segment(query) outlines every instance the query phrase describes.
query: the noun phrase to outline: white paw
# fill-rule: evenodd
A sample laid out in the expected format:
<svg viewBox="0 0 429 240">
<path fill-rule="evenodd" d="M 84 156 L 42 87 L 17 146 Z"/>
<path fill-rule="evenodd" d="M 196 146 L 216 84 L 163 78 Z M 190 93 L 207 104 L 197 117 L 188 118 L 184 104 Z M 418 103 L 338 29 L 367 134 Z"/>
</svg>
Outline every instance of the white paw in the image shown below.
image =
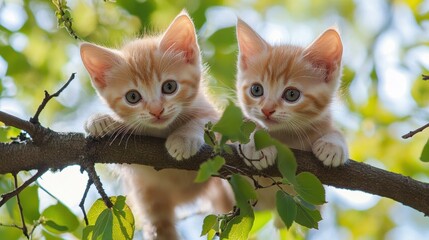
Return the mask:
<svg viewBox="0 0 429 240">
<path fill-rule="evenodd" d="M 313 143 L 312 150 L 313 152 L 318 159 L 322 161 L 325 166 L 329 166 L 336 167 L 344 164 L 348 159 L 348 151 L 347 146 L 345 142 L 340 135 L 335 133 L 331 133 L 323 136 Z"/>
<path fill-rule="evenodd" d="M 85 123 L 84 128 L 87 133 L 91 136 L 96 137 L 103 137 L 106 135 L 111 134 L 115 131 L 117 122 L 109 115 L 105 114 L 95 114 L 90 117 Z"/>
<path fill-rule="evenodd" d="M 240 155 L 248 166 L 252 166 L 259 170 L 265 169 L 274 164 L 277 156 L 277 149 L 273 146 L 268 147 L 263 149 L 257 152 L 254 144 L 253 141 L 248 142 L 250 143 L 239 145 L 239 149 L 241 145 L 241 150 L 237 149 Z"/>
<path fill-rule="evenodd" d="M 201 137 L 187 136 L 179 134 L 175 134 L 173 133 L 167 138 L 166 142 L 166 146 L 167 150 L 172 157 L 179 161 L 182 160 L 187 159 L 196 154 L 200 149 L 204 143 L 204 139 Z"/>
</svg>

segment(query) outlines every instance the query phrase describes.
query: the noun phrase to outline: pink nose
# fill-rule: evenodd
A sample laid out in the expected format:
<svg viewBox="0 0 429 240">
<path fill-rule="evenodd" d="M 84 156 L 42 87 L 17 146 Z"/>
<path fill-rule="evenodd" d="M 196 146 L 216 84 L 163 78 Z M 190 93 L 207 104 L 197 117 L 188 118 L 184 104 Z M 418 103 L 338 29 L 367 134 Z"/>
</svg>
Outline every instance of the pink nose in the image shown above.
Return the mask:
<svg viewBox="0 0 429 240">
<path fill-rule="evenodd" d="M 161 109 L 160 107 L 159 109 L 155 109 L 150 111 L 149 113 L 153 116 L 159 119 L 163 113 L 164 112 L 164 108 Z"/>
<path fill-rule="evenodd" d="M 268 118 L 276 111 L 272 109 L 264 109 L 264 108 L 261 110 L 264 115 Z"/>
</svg>

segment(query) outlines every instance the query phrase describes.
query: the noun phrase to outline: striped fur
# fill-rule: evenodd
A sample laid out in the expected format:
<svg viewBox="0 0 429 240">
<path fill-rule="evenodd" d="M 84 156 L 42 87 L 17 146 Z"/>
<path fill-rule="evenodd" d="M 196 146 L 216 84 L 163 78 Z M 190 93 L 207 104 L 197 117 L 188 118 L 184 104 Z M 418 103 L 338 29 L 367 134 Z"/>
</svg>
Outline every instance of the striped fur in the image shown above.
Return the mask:
<svg viewBox="0 0 429 240">
<path fill-rule="evenodd" d="M 268 129 L 271 135 L 291 147 L 314 152 L 317 157 L 327 166 L 338 166 L 345 163 L 348 158 L 348 152 L 346 144 L 340 132 L 336 130 L 332 121 L 330 106 L 340 82 L 341 68 L 342 46 L 341 39 L 336 29 L 328 29 L 306 48 L 289 44 L 271 45 L 266 42 L 249 26 L 241 20 L 237 21 L 237 35 L 239 46 L 238 68 L 236 86 L 239 105 L 247 117 L 255 121 L 262 127 Z M 287 89 L 294 89 L 300 91 L 300 97 L 294 102 L 286 101 L 283 97 Z M 255 84 L 260 84 L 263 88 L 264 92 L 262 96 L 256 97 L 251 94 L 251 86 Z M 273 113 L 267 116 L 268 112 Z"/>
<path fill-rule="evenodd" d="M 81 54 L 83 62 L 91 76 L 92 83 L 98 94 L 115 113 L 95 115 L 87 121 L 85 128 L 92 136 L 101 136 L 108 135 L 113 140 L 121 138 L 122 133 L 152 136 L 166 138 L 166 149 L 175 160 L 187 159 L 198 152 L 203 143 L 203 130 L 205 122 L 217 120 L 218 114 L 204 96 L 201 86 L 204 70 L 201 63 L 194 26 L 187 13 L 181 12 L 176 18 L 164 34 L 159 36 L 137 39 L 127 43 L 119 50 L 111 49 L 87 43 L 81 44 Z M 180 238 L 175 229 L 175 206 L 194 201 L 198 197 L 209 198 L 216 212 L 226 212 L 232 208 L 232 198 L 228 188 L 220 179 L 214 178 L 205 183 L 199 184 L 194 183 L 196 172 L 170 169 L 157 171 L 150 167 L 139 165 L 125 165 L 117 167 L 123 182 L 129 202 L 137 219 L 142 223 L 145 239 L 175 240 Z M 162 84 L 169 80 L 176 80 L 178 89 L 172 94 L 162 93 Z M 133 105 L 127 102 L 125 95 L 131 90 L 138 91 L 142 99 Z M 129 143 L 126 137 L 125 144 Z"/>
</svg>

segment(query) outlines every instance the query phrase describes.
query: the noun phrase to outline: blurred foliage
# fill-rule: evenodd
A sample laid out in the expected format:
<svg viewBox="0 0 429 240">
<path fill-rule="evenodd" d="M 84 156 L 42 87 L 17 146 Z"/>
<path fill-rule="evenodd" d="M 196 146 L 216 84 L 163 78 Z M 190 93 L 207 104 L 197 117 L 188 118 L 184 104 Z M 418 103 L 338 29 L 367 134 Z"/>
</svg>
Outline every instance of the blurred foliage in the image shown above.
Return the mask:
<svg viewBox="0 0 429 240">
<path fill-rule="evenodd" d="M 376 165 L 418 179 L 428 179 L 429 167 L 419 160 L 423 147 L 427 141 L 428 132 L 421 133 L 408 140 L 403 140 L 399 137 L 429 121 L 428 101 L 429 83 L 421 80 L 421 74 L 427 74 L 429 67 L 429 2 L 421 0 L 401 0 L 353 1 L 327 0 L 280 1 L 214 0 L 200 1 L 194 0 L 162 1 L 146 0 L 119 0 L 115 2 L 98 0 L 68 0 L 67 4 L 74 33 L 82 40 L 109 46 L 118 46 L 125 40 L 149 33 L 162 31 L 183 8 L 187 9 L 193 19 L 198 30 L 200 43 L 205 61 L 210 65 L 208 83 L 210 90 L 222 105 L 234 96 L 234 80 L 237 49 L 234 30 L 235 16 L 241 16 L 266 38 L 276 32 L 275 39 L 292 42 L 309 41 L 330 25 L 338 25 L 342 33 L 344 44 L 344 75 L 340 98 L 344 101 L 333 111 L 337 113 L 337 122 L 343 128 L 349 142 L 351 158 Z M 79 57 L 78 46 L 79 42 L 64 29 L 59 29 L 55 13 L 58 9 L 50 0 L 0 0 L 0 109 L 14 111 L 29 119 L 43 98 L 44 90 L 55 91 L 66 81 L 72 72 L 77 72 L 80 79 L 63 94 L 67 98 L 51 101 L 41 116 L 41 122 L 46 126 L 63 121 L 79 125 L 84 123 L 75 122 L 81 108 L 94 101 L 95 95 Z M 338 238 L 345 235 L 350 239 L 381 239 L 391 237 L 401 226 L 397 219 L 398 208 L 407 210 L 410 217 L 402 219 L 402 224 L 415 225 L 420 221 L 429 222 L 421 214 L 385 199 L 378 200 L 374 206 L 361 211 L 343 205 L 345 200 L 340 198 L 328 202 L 336 209 L 332 228 Z M 64 223 L 52 220 L 56 225 L 43 220 L 45 211 L 60 202 L 40 210 L 38 194 L 40 188 L 34 186 L 22 193 L 32 200 L 25 218 L 29 225 L 38 224 L 36 236 L 54 239 L 59 234 L 52 229 Z M 303 239 L 305 235 L 318 239 L 317 234 L 294 226 L 288 231 L 284 230 L 268 234 L 264 230 L 270 223 L 259 231 L 252 233 L 254 239 L 276 236 L 283 239 Z M 6 224 L 20 224 L 15 200 L 11 200 L 5 207 L 0 208 L 0 222 Z M 0 227 L 0 235 L 6 239 L 18 239 L 21 234 L 15 227 Z M 4 142 L 18 134 L 18 130 L 0 125 L 0 141 Z M 13 190 L 13 181 L 10 175 L 0 176 L 0 193 Z M 81 238 L 83 224 L 81 220 L 72 235 Z M 267 218 L 256 213 L 254 222 L 266 222 Z M 29 173 L 22 173 L 19 179 L 26 179 Z M 76 226 L 65 226 L 72 229 Z"/>
</svg>

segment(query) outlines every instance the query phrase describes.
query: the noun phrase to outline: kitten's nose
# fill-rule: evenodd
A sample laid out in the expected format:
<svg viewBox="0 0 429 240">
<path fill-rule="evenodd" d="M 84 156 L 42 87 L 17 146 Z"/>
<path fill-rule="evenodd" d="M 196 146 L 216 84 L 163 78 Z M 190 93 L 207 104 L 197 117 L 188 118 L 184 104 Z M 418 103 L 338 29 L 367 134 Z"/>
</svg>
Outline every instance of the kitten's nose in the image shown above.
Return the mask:
<svg viewBox="0 0 429 240">
<path fill-rule="evenodd" d="M 164 108 L 158 108 L 156 109 L 151 109 L 149 112 L 151 115 L 159 119 L 160 119 L 160 117 L 164 111 Z"/>
<path fill-rule="evenodd" d="M 262 110 L 261 110 L 264 115 L 268 118 L 276 111 L 272 109 L 268 109 L 262 108 Z"/>
</svg>

